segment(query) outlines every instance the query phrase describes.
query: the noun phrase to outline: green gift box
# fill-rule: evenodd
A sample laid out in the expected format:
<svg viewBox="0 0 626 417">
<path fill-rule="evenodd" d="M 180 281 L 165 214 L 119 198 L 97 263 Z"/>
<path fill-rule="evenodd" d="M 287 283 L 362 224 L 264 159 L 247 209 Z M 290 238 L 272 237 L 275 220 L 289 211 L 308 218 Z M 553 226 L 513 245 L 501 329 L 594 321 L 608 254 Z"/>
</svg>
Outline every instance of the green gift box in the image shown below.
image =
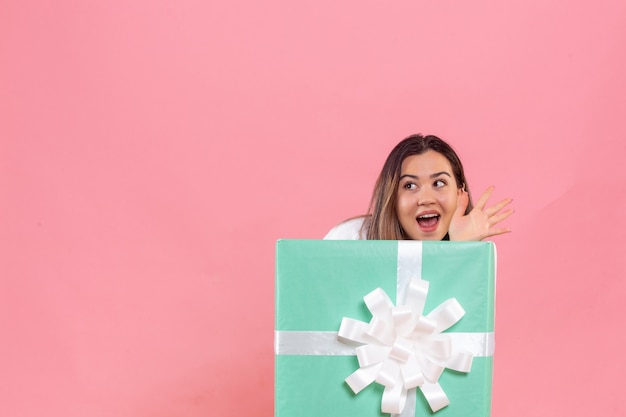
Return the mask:
<svg viewBox="0 0 626 417">
<path fill-rule="evenodd" d="M 413 283 L 427 281 L 427 292 L 423 306 L 423 315 L 428 318 L 451 298 L 456 299 L 466 314 L 439 333 L 444 338 L 451 338 L 455 351 L 469 351 L 471 368 L 466 372 L 445 368 L 437 381 L 450 404 L 433 413 L 426 389 L 421 386 L 407 390 L 406 404 L 395 415 L 405 416 L 470 417 L 486 417 L 490 416 L 494 332 L 495 248 L 492 242 L 278 240 L 276 256 L 275 364 L 275 417 L 389 416 L 380 409 L 385 387 L 378 379 L 355 394 L 345 379 L 361 368 L 356 347 L 368 342 L 354 343 L 337 335 L 344 318 L 358 320 L 373 327 L 372 305 L 366 305 L 368 297 L 378 288 L 385 292 L 394 306 L 408 304 Z M 400 351 L 390 344 L 391 353 Z"/>
</svg>

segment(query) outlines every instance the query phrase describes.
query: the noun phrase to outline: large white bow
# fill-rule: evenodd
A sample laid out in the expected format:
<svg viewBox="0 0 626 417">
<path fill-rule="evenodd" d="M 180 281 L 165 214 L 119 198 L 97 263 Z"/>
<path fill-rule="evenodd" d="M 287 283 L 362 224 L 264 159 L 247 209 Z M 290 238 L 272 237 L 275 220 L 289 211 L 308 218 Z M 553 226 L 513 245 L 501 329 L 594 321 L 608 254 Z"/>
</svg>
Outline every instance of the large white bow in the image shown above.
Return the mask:
<svg viewBox="0 0 626 417">
<path fill-rule="evenodd" d="M 465 312 L 458 301 L 454 298 L 448 299 L 426 315 L 422 315 L 428 292 L 429 282 L 414 277 L 409 283 L 403 305 L 394 306 L 387 294 L 380 287 L 365 296 L 364 301 L 373 316 L 369 323 L 344 317 L 338 333 L 338 339 L 345 343 L 357 343 L 355 350 L 360 368 L 346 378 L 346 382 L 356 394 L 375 381 L 385 387 L 382 397 L 381 411 L 385 413 L 401 414 L 405 406 L 408 390 L 419 387 L 434 413 L 450 403 L 438 380 L 445 368 L 468 373 L 471 369 L 473 354 L 469 351 L 454 344 L 452 338 L 443 332 L 462 318 Z"/>
</svg>

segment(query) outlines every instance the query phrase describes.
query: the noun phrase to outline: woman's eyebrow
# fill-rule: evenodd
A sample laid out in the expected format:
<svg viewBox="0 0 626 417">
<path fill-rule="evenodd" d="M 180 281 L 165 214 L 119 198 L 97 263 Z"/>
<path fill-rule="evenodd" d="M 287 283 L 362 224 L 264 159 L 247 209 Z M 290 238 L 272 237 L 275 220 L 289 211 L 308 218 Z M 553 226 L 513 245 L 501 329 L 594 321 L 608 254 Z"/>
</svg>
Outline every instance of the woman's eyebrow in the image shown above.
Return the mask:
<svg viewBox="0 0 626 417">
<path fill-rule="evenodd" d="M 430 175 L 431 180 L 432 179 L 442 175 L 445 175 L 451 178 L 451 176 L 448 172 L 444 171 L 440 171 L 442 172 L 435 173 Z"/>
<path fill-rule="evenodd" d="M 446 171 L 442 171 L 430 175 L 430 178 L 433 179 L 442 175 L 445 175 L 451 178 L 453 177 Z M 419 177 L 415 175 L 409 174 L 403 174 L 402 176 L 401 174 L 400 180 L 401 180 L 406 177 L 408 177 L 414 179 L 419 179 Z"/>
</svg>

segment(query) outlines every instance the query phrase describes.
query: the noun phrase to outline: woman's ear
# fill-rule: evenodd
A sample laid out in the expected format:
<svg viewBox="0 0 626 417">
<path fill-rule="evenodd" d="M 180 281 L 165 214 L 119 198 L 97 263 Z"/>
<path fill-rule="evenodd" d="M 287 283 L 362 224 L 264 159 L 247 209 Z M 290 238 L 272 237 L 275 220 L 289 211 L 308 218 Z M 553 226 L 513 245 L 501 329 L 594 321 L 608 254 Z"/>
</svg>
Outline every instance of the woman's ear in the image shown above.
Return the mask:
<svg viewBox="0 0 626 417">
<path fill-rule="evenodd" d="M 460 188 L 458 188 L 457 192 L 457 196 L 460 196 L 461 194 L 466 192 L 465 188 L 465 184 L 464 182 Z"/>
<path fill-rule="evenodd" d="M 463 188 L 459 188 L 458 190 L 457 197 L 457 205 L 456 210 L 454 214 L 455 217 L 460 217 L 464 216 L 469 203 L 469 196 L 467 192 L 465 192 Z"/>
</svg>

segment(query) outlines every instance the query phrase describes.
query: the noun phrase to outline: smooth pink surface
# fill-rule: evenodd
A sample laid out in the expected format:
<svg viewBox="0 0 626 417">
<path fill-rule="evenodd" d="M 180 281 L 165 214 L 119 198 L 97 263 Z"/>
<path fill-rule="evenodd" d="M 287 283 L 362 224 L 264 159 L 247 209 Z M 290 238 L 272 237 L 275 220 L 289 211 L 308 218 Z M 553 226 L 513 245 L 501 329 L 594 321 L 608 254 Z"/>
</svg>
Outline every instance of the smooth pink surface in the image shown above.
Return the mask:
<svg viewBox="0 0 626 417">
<path fill-rule="evenodd" d="M 493 416 L 623 416 L 622 381 L 626 371 L 624 316 L 625 279 L 626 145 L 626 3 L 620 0 L 590 2 L 403 0 L 391 2 L 185 1 L 8 1 L 0 9 L 0 415 L 21 417 L 273 415 L 273 296 L 274 244 L 277 238 L 321 238 L 337 221 L 364 212 L 381 163 L 395 143 L 412 132 L 435 133 L 450 141 L 462 156 L 475 197 L 490 184 L 496 185 L 495 199 L 512 196 L 517 213 L 507 223 L 515 232 L 497 240 L 499 255 L 496 359 Z"/>
</svg>

